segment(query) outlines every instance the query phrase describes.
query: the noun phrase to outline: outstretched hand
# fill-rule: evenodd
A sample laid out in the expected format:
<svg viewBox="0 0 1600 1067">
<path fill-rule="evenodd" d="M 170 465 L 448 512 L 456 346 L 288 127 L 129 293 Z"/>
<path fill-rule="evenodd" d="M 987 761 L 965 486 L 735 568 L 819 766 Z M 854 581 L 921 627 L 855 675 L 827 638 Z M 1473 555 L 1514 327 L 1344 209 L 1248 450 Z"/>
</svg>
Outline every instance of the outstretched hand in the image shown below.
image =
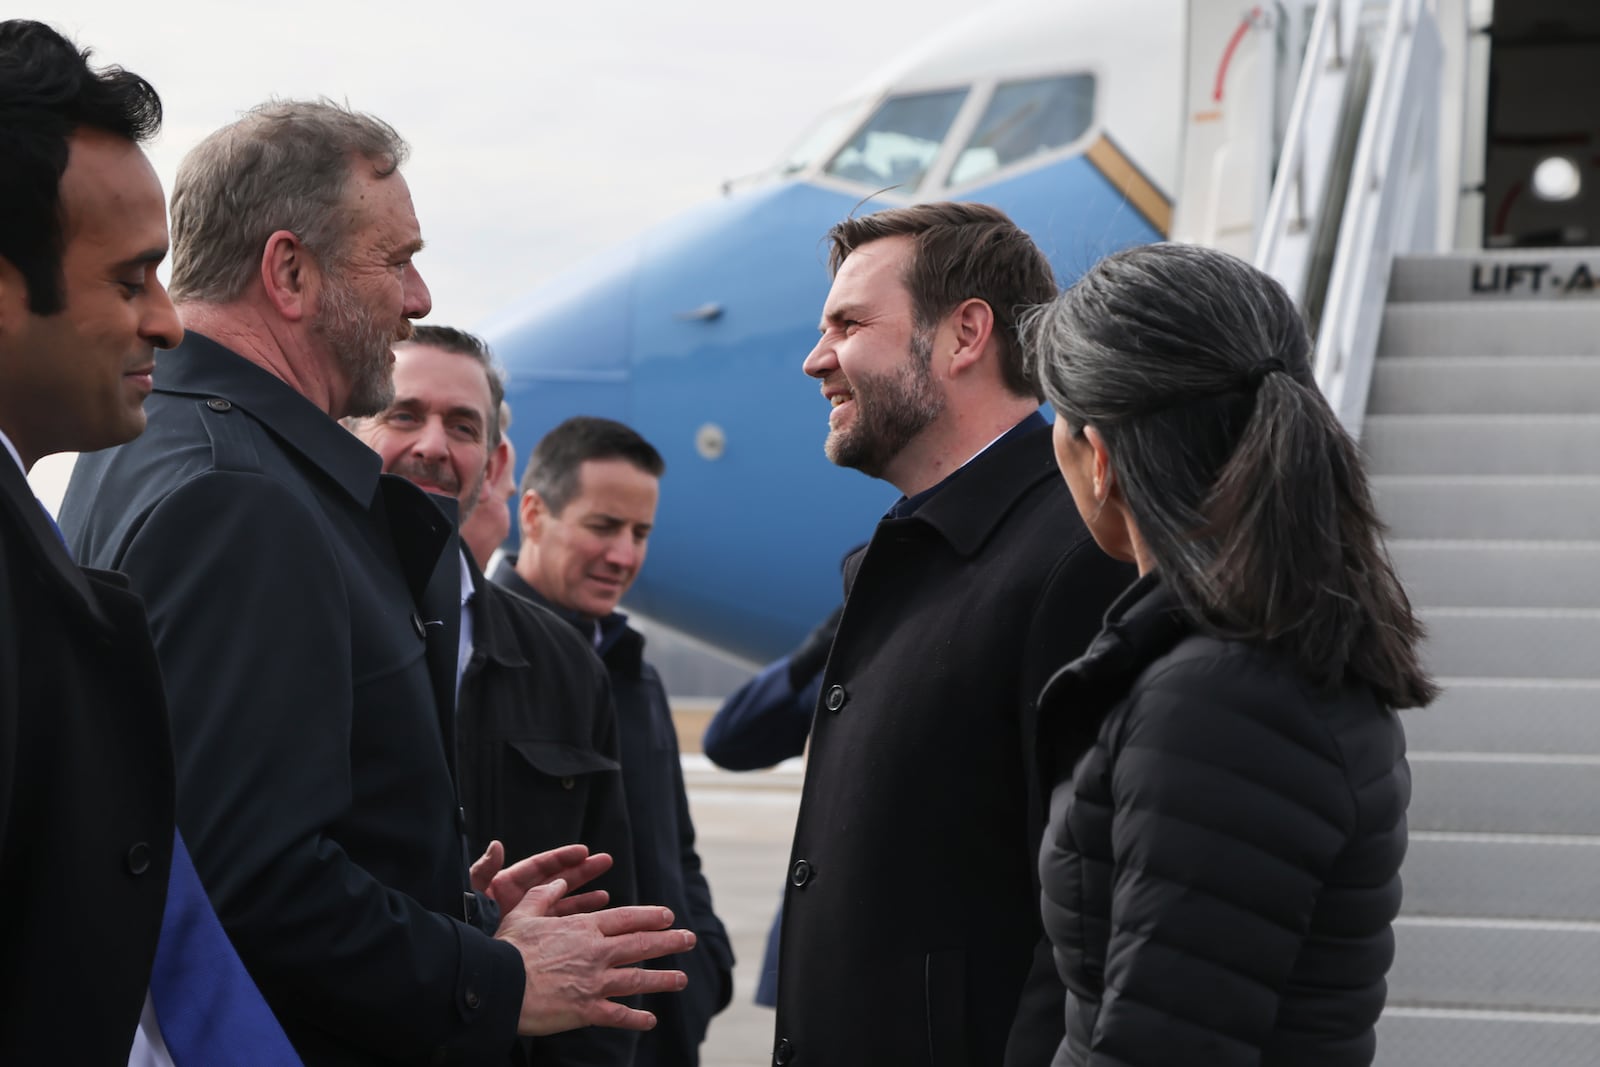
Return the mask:
<svg viewBox="0 0 1600 1067">
<path fill-rule="evenodd" d="M 495 839 L 470 869 L 472 889 L 495 900 L 503 916 L 519 905 L 529 890 L 561 878 L 570 890 L 579 888 L 607 872 L 615 862 L 608 853 L 590 855 L 586 846 L 573 844 L 535 854 L 503 869 L 504 846 Z M 608 904 L 609 896 L 605 891 L 594 891 L 561 898 L 552 908 L 551 915 L 565 915 L 597 910 Z"/>
<path fill-rule="evenodd" d="M 691 931 L 668 929 L 674 918 L 667 908 L 648 906 L 625 907 L 584 913 L 558 914 L 557 907 L 578 898 L 563 899 L 569 887 L 565 879 L 559 878 L 530 888 L 513 908 L 505 909 L 496 937 L 516 946 L 523 958 L 526 980 L 518 1033 L 538 1037 L 590 1025 L 645 1031 L 655 1026 L 655 1015 L 620 1004 L 610 998 L 682 990 L 688 982 L 683 971 L 638 968 L 632 964 L 693 949 L 696 938 Z M 581 869 L 591 858 L 573 865 Z"/>
</svg>

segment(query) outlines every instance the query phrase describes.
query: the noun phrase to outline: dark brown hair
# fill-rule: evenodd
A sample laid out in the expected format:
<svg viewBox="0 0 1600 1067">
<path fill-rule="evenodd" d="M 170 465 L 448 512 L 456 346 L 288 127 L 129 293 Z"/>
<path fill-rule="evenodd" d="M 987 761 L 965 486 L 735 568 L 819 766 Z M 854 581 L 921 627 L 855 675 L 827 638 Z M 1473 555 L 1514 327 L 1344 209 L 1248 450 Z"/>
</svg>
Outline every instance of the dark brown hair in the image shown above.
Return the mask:
<svg viewBox="0 0 1600 1067">
<path fill-rule="evenodd" d="M 487 445 L 491 452 L 498 446 L 502 433 L 501 417 L 505 393 L 504 376 L 495 363 L 489 345 L 481 338 L 458 328 L 429 324 L 415 326 L 410 337 L 401 344 L 425 345 L 474 359 L 483 369 L 489 385 L 491 403 L 487 418 Z"/>
<path fill-rule="evenodd" d="M 903 281 L 912 296 L 915 328 L 926 333 L 962 301 L 975 298 L 985 301 L 993 311 L 1004 384 L 1015 395 L 1043 399 L 1018 338 L 1017 320 L 1027 308 L 1050 301 L 1058 292 L 1050 263 L 1029 237 L 996 207 L 970 202 L 936 202 L 883 211 L 842 221 L 828 231 L 830 271 L 835 274 L 852 251 L 874 241 L 895 236 L 911 236 L 914 247 Z"/>
<path fill-rule="evenodd" d="M 558 516 L 578 493 L 580 467 L 587 460 L 622 459 L 655 478 L 660 478 L 665 471 L 665 461 L 654 447 L 630 427 L 613 420 L 591 416 L 574 416 L 562 422 L 543 437 L 532 451 L 520 487 L 521 494 L 536 490 L 551 513 Z"/>
</svg>

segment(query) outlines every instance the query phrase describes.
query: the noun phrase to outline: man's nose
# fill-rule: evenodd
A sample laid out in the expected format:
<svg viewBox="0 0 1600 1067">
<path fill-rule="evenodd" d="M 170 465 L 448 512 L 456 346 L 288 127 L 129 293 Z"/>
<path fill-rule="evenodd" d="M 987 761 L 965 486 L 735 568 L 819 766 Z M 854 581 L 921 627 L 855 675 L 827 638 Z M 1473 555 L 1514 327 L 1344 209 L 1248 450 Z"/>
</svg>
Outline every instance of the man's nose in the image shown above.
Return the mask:
<svg viewBox="0 0 1600 1067">
<path fill-rule="evenodd" d="M 629 569 L 635 567 L 639 554 L 639 547 L 630 535 L 625 534 L 614 538 L 610 542 L 606 556 L 607 561 L 618 568 Z"/>
<path fill-rule="evenodd" d="M 419 430 L 412 440 L 411 451 L 420 458 L 436 461 L 448 457 L 448 438 L 441 418 L 428 418 L 423 421 Z"/>
<path fill-rule="evenodd" d="M 430 290 L 414 264 L 407 263 L 404 279 L 404 316 L 409 319 L 424 318 L 432 309 Z"/>
<path fill-rule="evenodd" d="M 830 339 L 823 337 L 806 357 L 802 365 L 803 372 L 809 376 L 820 379 L 824 378 L 839 366 L 836 354 Z"/>
<path fill-rule="evenodd" d="M 140 336 L 158 349 L 173 349 L 182 341 L 184 330 L 178 315 L 165 287 L 157 280 L 152 280 L 146 291 L 149 302 L 147 309 L 141 319 L 139 327 Z"/>
</svg>

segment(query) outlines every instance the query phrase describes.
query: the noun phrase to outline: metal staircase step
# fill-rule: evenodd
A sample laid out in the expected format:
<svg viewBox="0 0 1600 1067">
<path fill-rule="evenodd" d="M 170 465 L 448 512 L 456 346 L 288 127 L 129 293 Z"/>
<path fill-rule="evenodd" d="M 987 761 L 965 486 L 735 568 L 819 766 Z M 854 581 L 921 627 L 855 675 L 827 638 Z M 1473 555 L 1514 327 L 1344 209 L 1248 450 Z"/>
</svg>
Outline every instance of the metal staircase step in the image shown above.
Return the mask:
<svg viewBox="0 0 1600 1067">
<path fill-rule="evenodd" d="M 1408 755 L 1414 789 L 1406 820 L 1413 831 L 1533 835 L 1541 834 L 1587 836 L 1597 829 L 1596 811 L 1600 811 L 1600 757 L 1493 753 L 1435 753 L 1414 751 Z M 1594 913 L 1600 913 L 1600 900 L 1594 900 Z"/>
<path fill-rule="evenodd" d="M 1402 916 L 1395 924 L 1397 947 L 1395 962 L 1388 976 L 1390 1005 L 1400 1006 L 1589 1012 L 1600 1012 L 1600 923 L 1418 918 Z M 1509 1062 L 1530 1063 L 1521 1057 Z"/>
<path fill-rule="evenodd" d="M 1600 415 L 1390 415 L 1367 416 L 1362 441 L 1372 470 L 1378 474 L 1473 475 L 1600 475 Z"/>
<path fill-rule="evenodd" d="M 1511 835 L 1426 831 L 1412 831 L 1404 867 L 1404 911 L 1407 915 L 1588 921 L 1596 915 L 1595 887 L 1600 887 L 1600 836 Z"/>
<path fill-rule="evenodd" d="M 1600 541 L 1517 541 L 1393 539 L 1387 544 L 1413 604 L 1429 607 L 1600 608 Z"/>
<path fill-rule="evenodd" d="M 1388 297 L 1390 303 L 1461 301 L 1480 303 L 1516 300 L 1548 300 L 1579 301 L 1600 292 L 1600 248 L 1476 250 L 1470 252 L 1397 257 L 1392 264 Z"/>
<path fill-rule="evenodd" d="M 1385 307 L 1377 351 L 1379 356 L 1506 356 L 1533 355 L 1600 356 L 1600 301 L 1592 298 L 1577 302 L 1514 301 L 1398 303 Z"/>
<path fill-rule="evenodd" d="M 1442 693 L 1431 706 L 1401 713 L 1409 748 L 1414 752 L 1451 753 L 1460 752 L 1562 755 L 1600 755 L 1600 679 L 1567 679 L 1439 677 Z M 1600 818 L 1593 828 L 1600 832 Z"/>
<path fill-rule="evenodd" d="M 1419 612 L 1428 630 L 1425 655 L 1430 669 L 1437 675 L 1530 678 L 1600 678 L 1600 610 L 1544 608 L 1424 608 Z"/>
<path fill-rule="evenodd" d="M 1392 356 L 1376 360 L 1368 407 L 1368 414 L 1586 414 L 1600 412 L 1600 358 L 1589 356 L 1530 356 L 1519 358 L 1468 356 Z"/>
<path fill-rule="evenodd" d="M 1510 1065 L 1535 1065 L 1539 1067 L 1594 1067 L 1600 1040 L 1600 1013 L 1515 1012 L 1398 1007 L 1392 1003 L 1378 1022 L 1375 1067 L 1506 1067 Z"/>
<path fill-rule="evenodd" d="M 1600 476 L 1398 475 L 1377 474 L 1371 480 L 1380 513 L 1388 525 L 1391 538 L 1483 538 L 1509 540 L 1600 540 Z"/>
</svg>

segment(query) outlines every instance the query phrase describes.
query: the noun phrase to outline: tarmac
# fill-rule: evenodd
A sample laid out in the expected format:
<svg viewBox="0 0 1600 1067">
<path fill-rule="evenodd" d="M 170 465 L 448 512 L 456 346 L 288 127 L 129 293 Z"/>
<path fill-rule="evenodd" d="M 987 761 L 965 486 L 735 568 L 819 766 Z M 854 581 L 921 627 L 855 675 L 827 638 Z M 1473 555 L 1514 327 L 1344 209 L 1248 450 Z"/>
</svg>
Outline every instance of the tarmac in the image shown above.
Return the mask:
<svg viewBox="0 0 1600 1067">
<path fill-rule="evenodd" d="M 774 1009 L 757 1006 L 753 1000 L 770 925 L 784 885 L 803 772 L 802 760 L 791 760 L 772 770 L 736 773 L 720 770 L 699 754 L 698 739 L 711 709 L 703 704 L 682 701 L 674 703 L 691 811 L 697 834 L 697 848 L 712 892 L 714 909 L 728 929 L 736 958 L 733 999 L 729 1007 L 711 1021 L 706 1042 L 702 1046 L 701 1067 L 759 1067 L 769 1063 L 774 1032 Z"/>
</svg>

